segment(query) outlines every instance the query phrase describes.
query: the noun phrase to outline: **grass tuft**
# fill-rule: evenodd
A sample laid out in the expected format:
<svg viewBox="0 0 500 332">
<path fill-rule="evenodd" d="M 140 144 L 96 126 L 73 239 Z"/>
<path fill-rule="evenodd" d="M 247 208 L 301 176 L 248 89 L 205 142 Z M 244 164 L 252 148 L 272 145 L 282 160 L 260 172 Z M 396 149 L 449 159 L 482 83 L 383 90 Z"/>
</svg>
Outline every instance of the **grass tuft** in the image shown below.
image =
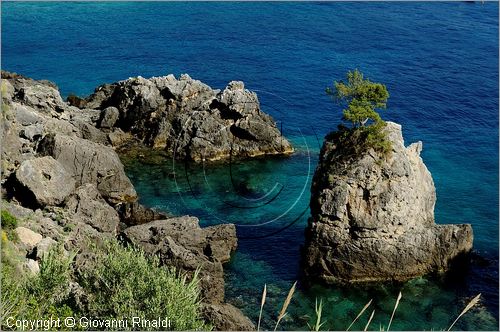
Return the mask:
<svg viewBox="0 0 500 332">
<path fill-rule="evenodd" d="M 464 309 L 454 321 L 448 329 L 447 331 L 450 331 L 457 321 L 465 314 L 470 310 L 479 302 L 481 295 L 481 293 L 480 293 L 471 300 Z"/>
<path fill-rule="evenodd" d="M 386 331 L 389 331 L 390 327 L 394 317 L 396 311 L 399 305 L 399 303 L 402 297 L 402 293 L 400 292 L 399 292 L 395 305 L 393 311 L 391 315 L 391 317 Z"/>
<path fill-rule="evenodd" d="M 374 316 L 375 310 L 373 310 L 367 322 L 363 331 L 367 331 L 368 328 Z"/>
<path fill-rule="evenodd" d="M 351 330 L 350 329 L 356 321 L 360 318 L 367 308 L 371 305 L 372 301 L 372 299 L 370 299 L 370 300 L 362 309 L 359 313 L 346 330 L 347 331 Z"/>
<path fill-rule="evenodd" d="M 317 300 L 316 298 L 315 305 L 315 309 L 316 321 L 314 325 L 312 326 L 308 324 L 309 328 L 313 331 L 320 331 L 322 326 L 326 323 L 326 321 L 322 322 L 321 320 L 322 312 L 322 300 L 320 300 L 319 305 Z"/>
<path fill-rule="evenodd" d="M 260 310 L 259 315 L 258 323 L 257 327 L 257 331 L 261 330 L 260 329 L 261 320 L 262 316 L 263 308 L 266 300 L 267 290 L 267 286 L 265 283 L 262 295 Z"/>
<path fill-rule="evenodd" d="M 284 302 L 281 310 L 278 316 L 277 320 L 274 330 L 275 332 L 277 328 L 282 319 L 286 316 L 287 312 L 286 312 L 295 291 L 296 286 L 297 282 L 294 282 L 294 283 L 289 291 L 289 292 Z"/>
<path fill-rule="evenodd" d="M 18 222 L 16 218 L 7 211 L 5 210 L 1 210 L 1 225 L 3 229 L 13 229 L 17 227 Z"/>
</svg>

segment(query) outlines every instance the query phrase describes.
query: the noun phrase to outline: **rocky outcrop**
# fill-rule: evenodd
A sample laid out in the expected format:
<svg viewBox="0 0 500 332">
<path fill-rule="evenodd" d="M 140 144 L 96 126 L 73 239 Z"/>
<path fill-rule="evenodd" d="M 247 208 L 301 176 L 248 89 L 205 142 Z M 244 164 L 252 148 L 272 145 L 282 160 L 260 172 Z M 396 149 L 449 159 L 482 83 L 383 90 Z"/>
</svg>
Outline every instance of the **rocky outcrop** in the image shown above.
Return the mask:
<svg viewBox="0 0 500 332">
<path fill-rule="evenodd" d="M 226 159 L 230 157 L 251 157 L 260 155 L 287 154 L 294 152 L 292 146 L 281 134 L 272 118 L 261 111 L 257 95 L 245 88 L 242 82 L 230 82 L 223 91 L 214 90 L 207 85 L 186 75 L 182 75 L 178 80 L 172 75 L 161 77 L 153 77 L 149 79 L 138 77 L 98 87 L 93 94 L 86 99 L 85 106 L 103 110 L 99 126 L 111 131 L 114 126 L 131 134 L 148 146 L 165 150 L 177 158 L 197 161 Z"/>
<path fill-rule="evenodd" d="M 51 157 L 42 157 L 29 160 L 25 160 L 16 171 L 16 179 L 19 185 L 18 189 L 22 191 L 21 195 L 24 201 L 29 205 L 34 206 L 57 205 L 61 203 L 71 194 L 75 187 L 75 182 L 62 165 Z"/>
<path fill-rule="evenodd" d="M 137 202 L 123 202 L 115 206 L 116 211 L 118 212 L 121 220 L 126 226 L 133 226 L 143 224 L 152 221 L 156 220 L 165 219 L 168 217 L 166 213 L 160 212 L 146 207 L 142 205 Z"/>
<path fill-rule="evenodd" d="M 335 135 L 330 135 L 324 143 L 312 185 L 311 216 L 306 232 L 306 243 L 304 253 L 304 263 L 305 273 L 308 278 L 317 278 L 326 282 L 350 281 L 404 280 L 436 271 L 445 271 L 453 259 L 471 250 L 473 237 L 471 225 L 436 225 L 434 219 L 434 209 L 436 194 L 433 180 L 420 155 L 423 143 L 417 142 L 405 148 L 400 125 L 388 121 L 386 129 L 393 151 L 386 157 L 372 150 L 356 155 L 346 153 L 347 149 L 341 145 Z"/>
<path fill-rule="evenodd" d="M 85 184 L 75 190 L 75 191 L 67 201 L 65 205 L 66 209 L 73 214 L 73 219 L 89 225 L 101 232 L 111 233 L 116 235 L 120 221 L 118 213 L 104 200 L 94 184 Z"/>
<path fill-rule="evenodd" d="M 122 164 L 116 152 L 110 147 L 89 141 L 81 138 L 51 133 L 46 135 L 40 143 L 38 149 L 40 154 L 51 156 L 64 166 L 71 174 L 78 185 L 89 183 L 96 183 L 97 188 L 103 197 L 107 200 L 114 203 L 134 201 L 138 198 L 134 188 L 126 175 Z"/>
<path fill-rule="evenodd" d="M 56 85 L 47 81 L 38 81 L 15 74 L 2 72 L 2 119 L 0 130 L 2 145 L 2 175 L 1 186 L 3 198 L 2 207 L 19 220 L 19 226 L 13 231 L 20 240 L 16 245 L 23 268 L 31 273 L 39 273 L 38 262 L 52 246 L 63 246 L 67 253 L 75 253 L 73 272 L 78 274 L 92 258 L 91 246 L 102 245 L 109 239 L 126 239 L 152 254 L 160 254 L 162 264 L 176 267 L 190 274 L 199 268 L 203 301 L 218 306 L 205 314 L 205 319 L 217 318 L 216 326 L 251 327 L 242 323 L 246 319 L 238 309 L 224 303 L 224 277 L 222 264 L 228 261 L 237 242 L 234 224 L 200 228 L 197 219 L 192 217 L 168 218 L 167 214 L 152 210 L 140 204 L 136 193 L 113 146 L 129 140 L 134 136 L 148 142 L 142 131 L 125 126 L 123 121 L 137 121 L 135 128 L 141 124 L 150 129 L 164 125 L 166 120 L 143 122 L 145 114 L 134 113 L 142 109 L 136 103 L 150 99 L 139 90 L 134 103 L 127 104 L 126 97 L 120 107 L 107 106 L 102 109 L 91 109 L 96 105 L 97 95 L 87 101 L 72 96 L 70 105 L 62 100 Z M 178 94 L 179 112 L 201 108 L 207 97 L 216 94 L 209 88 L 199 91 L 201 83 L 193 83 L 191 88 L 181 87 L 187 82 L 179 81 L 171 93 Z M 107 88 L 101 88 L 103 100 L 109 97 Z M 155 105 L 153 99 L 155 90 L 151 87 L 151 108 Z"/>
<path fill-rule="evenodd" d="M 200 228 L 197 218 L 186 216 L 155 221 L 141 225 L 130 227 L 123 232 L 123 236 L 131 243 L 142 248 L 145 252 L 159 256 L 162 264 L 176 267 L 186 272 L 193 273 L 200 267 L 200 280 L 203 302 L 221 303 L 224 298 L 224 280 L 222 263 L 229 261 L 231 252 L 236 249 L 237 242 L 235 226 L 230 224 Z"/>
<path fill-rule="evenodd" d="M 255 326 L 240 310 L 233 306 L 229 304 L 209 304 L 203 303 L 202 308 L 203 316 L 207 318 L 214 326 L 215 329 L 221 331 L 251 331 L 255 330 Z"/>
</svg>

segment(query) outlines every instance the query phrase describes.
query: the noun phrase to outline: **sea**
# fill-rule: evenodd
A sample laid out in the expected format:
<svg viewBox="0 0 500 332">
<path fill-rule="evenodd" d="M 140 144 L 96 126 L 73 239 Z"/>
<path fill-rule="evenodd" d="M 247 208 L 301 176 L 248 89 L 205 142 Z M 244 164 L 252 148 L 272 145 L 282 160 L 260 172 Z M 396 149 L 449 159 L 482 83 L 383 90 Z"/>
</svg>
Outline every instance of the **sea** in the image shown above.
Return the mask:
<svg viewBox="0 0 500 332">
<path fill-rule="evenodd" d="M 499 250 L 499 2 L 120 2 L 2 2 L 1 6 L 1 68 L 38 79 L 49 79 L 57 84 L 63 97 L 70 94 L 89 95 L 96 86 L 140 75 L 144 77 L 187 74 L 217 89 L 223 89 L 230 81 L 239 80 L 258 94 L 262 110 L 272 115 L 285 136 L 293 143 L 296 152 L 288 157 L 275 157 L 211 164 L 192 165 L 166 158 L 158 160 L 124 160 L 127 172 L 136 188 L 144 205 L 176 215 L 188 214 L 198 217 L 202 226 L 230 223 L 237 224 L 238 248 L 230 262 L 225 265 L 226 299 L 257 323 L 264 285 L 268 288 L 261 329 L 274 329 L 279 311 L 293 282 L 298 281 L 296 292 L 278 329 L 307 330 L 312 328 L 316 319 L 315 304 L 322 304 L 322 329 L 345 330 L 371 299 L 371 305 L 352 326 L 352 330 L 364 330 L 370 314 L 374 312 L 369 330 L 387 329 L 399 291 L 402 295 L 391 325 L 392 330 L 446 330 L 471 299 L 481 293 L 480 303 L 458 320 L 454 328 L 461 330 L 498 330 L 499 306 L 498 254 Z M 432 174 L 437 192 L 435 217 L 438 224 L 471 223 L 474 231 L 474 251 L 470 263 L 447 274 L 426 276 L 403 283 L 381 283 L 357 285 L 306 285 L 301 274 L 300 263 L 305 229 L 309 215 L 310 185 L 324 136 L 341 124 L 341 107 L 326 96 L 325 89 L 357 67 L 372 81 L 385 83 L 390 94 L 387 109 L 380 112 L 383 119 L 401 123 L 406 144 L 423 141 L 422 158 Z"/>
</svg>

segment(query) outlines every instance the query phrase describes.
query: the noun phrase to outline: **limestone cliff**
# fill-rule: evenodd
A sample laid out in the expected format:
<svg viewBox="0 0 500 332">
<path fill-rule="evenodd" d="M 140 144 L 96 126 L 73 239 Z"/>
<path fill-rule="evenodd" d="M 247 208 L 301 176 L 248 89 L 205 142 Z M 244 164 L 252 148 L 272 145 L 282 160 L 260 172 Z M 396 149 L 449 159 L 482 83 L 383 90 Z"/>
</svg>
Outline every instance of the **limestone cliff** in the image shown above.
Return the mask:
<svg viewBox="0 0 500 332">
<path fill-rule="evenodd" d="M 317 278 L 326 282 L 351 281 L 404 280 L 434 271 L 445 271 L 452 259 L 471 250 L 473 237 L 470 224 L 454 225 L 436 225 L 434 218 L 434 208 L 436 200 L 436 193 L 432 177 L 420 156 L 422 143 L 418 142 L 405 147 L 400 124 L 388 122 L 385 130 L 392 145 L 392 152 L 385 157 L 371 149 L 359 154 L 353 154 L 340 144 L 335 135 L 331 135 L 325 140 L 312 184 L 311 216 L 306 232 L 306 244 L 304 250 L 304 262 L 305 274 L 310 278 Z"/>
</svg>

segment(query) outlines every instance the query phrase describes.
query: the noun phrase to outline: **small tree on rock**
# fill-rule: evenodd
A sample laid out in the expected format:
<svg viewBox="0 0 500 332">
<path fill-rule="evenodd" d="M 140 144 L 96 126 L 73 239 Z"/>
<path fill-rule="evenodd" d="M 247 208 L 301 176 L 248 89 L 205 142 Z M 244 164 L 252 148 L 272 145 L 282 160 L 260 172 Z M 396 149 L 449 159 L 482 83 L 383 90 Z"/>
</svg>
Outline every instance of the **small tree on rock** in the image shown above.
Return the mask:
<svg viewBox="0 0 500 332">
<path fill-rule="evenodd" d="M 350 134 L 357 138 L 357 143 L 364 146 L 387 152 L 392 148 L 384 133 L 385 123 L 375 109 L 385 109 L 389 94 L 385 85 L 380 83 L 372 82 L 368 79 L 364 79 L 363 73 L 356 69 L 347 73 L 347 82 L 342 81 L 334 82 L 333 88 L 328 87 L 325 92 L 332 97 L 337 103 L 345 105 L 343 112 L 343 120 L 351 123 L 351 128 L 339 127 L 342 130 L 346 131 L 344 137 Z"/>
</svg>

